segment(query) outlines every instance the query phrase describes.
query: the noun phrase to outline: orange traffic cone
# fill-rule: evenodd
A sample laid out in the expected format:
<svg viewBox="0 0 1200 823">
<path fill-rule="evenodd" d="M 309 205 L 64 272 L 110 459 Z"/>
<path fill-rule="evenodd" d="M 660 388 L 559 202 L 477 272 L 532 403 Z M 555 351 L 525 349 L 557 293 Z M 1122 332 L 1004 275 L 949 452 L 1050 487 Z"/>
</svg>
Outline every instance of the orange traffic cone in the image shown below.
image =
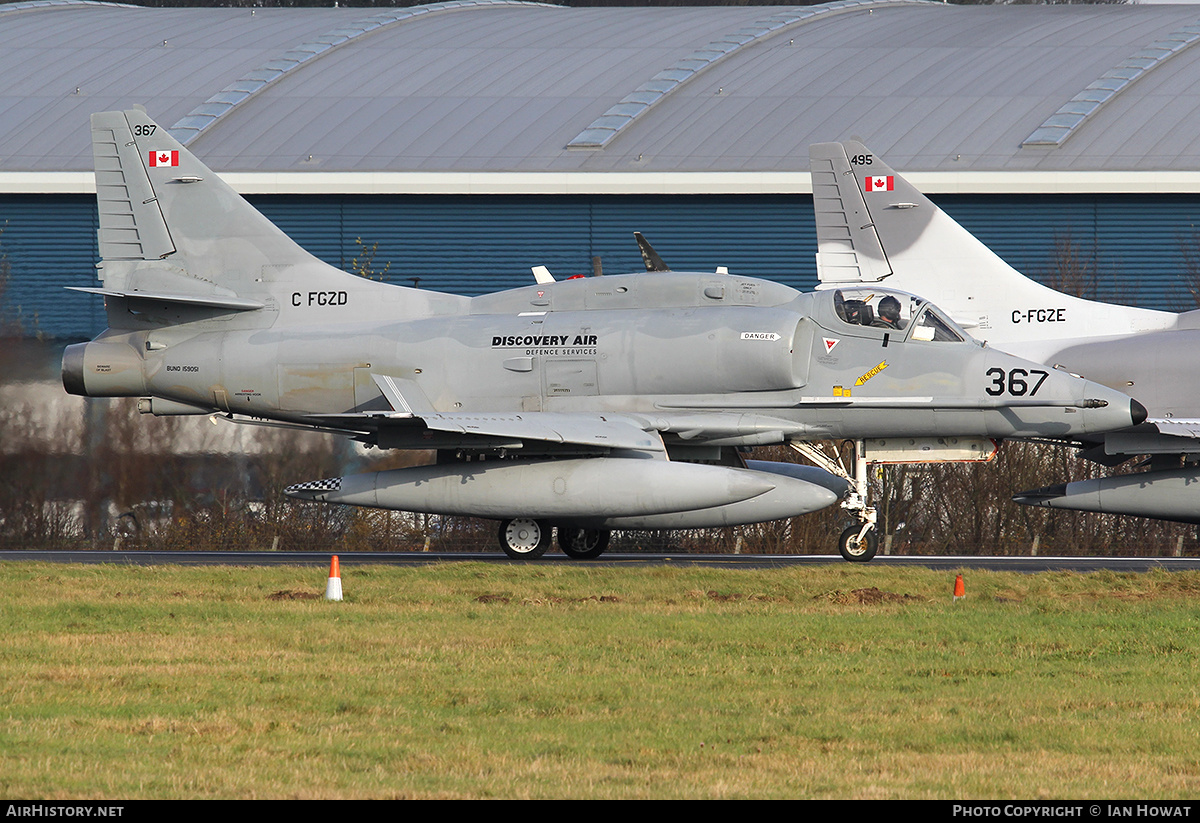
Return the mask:
<svg viewBox="0 0 1200 823">
<path fill-rule="evenodd" d="M 325 599 L 339 601 L 343 600 L 338 555 L 332 556 L 328 581 L 326 590 Z"/>
<path fill-rule="evenodd" d="M 954 602 L 965 598 L 965 588 L 962 574 L 958 574 L 954 586 Z"/>
</svg>

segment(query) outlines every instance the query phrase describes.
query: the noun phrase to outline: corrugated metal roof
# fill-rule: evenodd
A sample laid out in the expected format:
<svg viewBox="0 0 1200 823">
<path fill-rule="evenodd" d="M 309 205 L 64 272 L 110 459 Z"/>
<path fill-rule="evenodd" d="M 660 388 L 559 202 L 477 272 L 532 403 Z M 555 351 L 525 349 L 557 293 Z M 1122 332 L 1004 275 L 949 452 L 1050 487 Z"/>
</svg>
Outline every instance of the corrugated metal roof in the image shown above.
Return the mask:
<svg viewBox="0 0 1200 823">
<path fill-rule="evenodd" d="M 1151 61 L 1146 51 L 1200 24 L 1200 8 L 1189 6 L 957 6 L 896 0 L 829 4 L 830 13 L 808 16 L 802 7 L 569 8 L 491 0 L 457 0 L 418 9 L 152 9 L 79 2 L 34 2 L 0 7 L 0 172 L 89 172 L 88 114 L 140 103 L 164 126 L 177 125 L 192 149 L 219 171 L 301 175 L 314 171 L 353 174 L 411 173 L 566 174 L 788 173 L 806 170 L 808 144 L 857 136 L 905 172 L 1189 172 L 1200 170 L 1200 49 L 1192 39 Z M 1082 121 L 1072 101 L 1115 78 L 1124 82 Z M 1050 123 L 1055 140 L 1029 140 Z M 568 148 L 590 143 L 603 131 L 603 148 Z"/>
</svg>

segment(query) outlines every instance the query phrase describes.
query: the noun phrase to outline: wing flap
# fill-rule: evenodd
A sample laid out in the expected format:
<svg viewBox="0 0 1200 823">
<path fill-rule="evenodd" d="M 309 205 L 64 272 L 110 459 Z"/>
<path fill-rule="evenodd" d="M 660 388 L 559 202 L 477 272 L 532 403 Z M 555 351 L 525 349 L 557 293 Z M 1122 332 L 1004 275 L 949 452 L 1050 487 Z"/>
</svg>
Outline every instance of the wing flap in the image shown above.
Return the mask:
<svg viewBox="0 0 1200 823">
<path fill-rule="evenodd" d="M 520 448 L 525 441 L 613 450 L 664 451 L 662 439 L 654 429 L 648 430 L 633 419 L 621 416 L 600 414 L 534 412 L 504 413 L 438 412 L 420 413 L 404 410 L 390 412 L 372 412 L 308 415 L 309 419 L 322 426 L 336 426 L 362 431 L 381 431 L 390 427 L 394 430 L 425 430 L 463 436 L 469 440 L 478 439 L 478 448 Z"/>
<path fill-rule="evenodd" d="M 429 429 L 460 434 L 589 446 L 606 448 L 662 451 L 663 446 L 660 437 L 645 430 L 628 419 L 599 414 L 532 412 L 505 414 L 441 413 L 421 415 L 421 419 Z"/>
</svg>

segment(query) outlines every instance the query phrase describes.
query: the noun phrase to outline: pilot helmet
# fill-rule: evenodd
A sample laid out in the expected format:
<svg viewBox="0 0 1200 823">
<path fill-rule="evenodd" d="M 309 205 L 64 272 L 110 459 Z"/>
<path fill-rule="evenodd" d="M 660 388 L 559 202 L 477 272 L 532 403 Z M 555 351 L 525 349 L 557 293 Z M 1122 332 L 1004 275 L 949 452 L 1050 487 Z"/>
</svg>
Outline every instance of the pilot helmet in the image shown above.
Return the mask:
<svg viewBox="0 0 1200 823">
<path fill-rule="evenodd" d="M 880 302 L 878 308 L 878 315 L 883 320 L 895 324 L 899 322 L 901 311 L 901 303 L 896 297 L 888 295 L 884 297 Z"/>
</svg>

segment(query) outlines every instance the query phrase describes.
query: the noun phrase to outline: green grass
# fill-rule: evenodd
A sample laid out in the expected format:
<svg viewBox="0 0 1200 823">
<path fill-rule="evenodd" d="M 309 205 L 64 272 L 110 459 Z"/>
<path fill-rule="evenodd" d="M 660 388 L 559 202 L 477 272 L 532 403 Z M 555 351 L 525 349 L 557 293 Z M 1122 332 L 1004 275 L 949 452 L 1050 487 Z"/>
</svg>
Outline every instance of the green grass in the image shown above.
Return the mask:
<svg viewBox="0 0 1200 823">
<path fill-rule="evenodd" d="M 456 564 L 410 569 L 378 566 L 343 568 L 346 601 L 271 598 L 275 593 L 322 595 L 325 573 L 309 568 L 67 566 L 0 563 L 0 796 L 7 798 L 288 798 L 362 797 L 583 798 L 1193 798 L 1200 794 L 1199 574 L 968 573 L 966 601 L 952 602 L 953 573 L 845 565 L 769 570 Z M 869 586 L 910 599 L 879 602 L 852 593 Z"/>
</svg>

